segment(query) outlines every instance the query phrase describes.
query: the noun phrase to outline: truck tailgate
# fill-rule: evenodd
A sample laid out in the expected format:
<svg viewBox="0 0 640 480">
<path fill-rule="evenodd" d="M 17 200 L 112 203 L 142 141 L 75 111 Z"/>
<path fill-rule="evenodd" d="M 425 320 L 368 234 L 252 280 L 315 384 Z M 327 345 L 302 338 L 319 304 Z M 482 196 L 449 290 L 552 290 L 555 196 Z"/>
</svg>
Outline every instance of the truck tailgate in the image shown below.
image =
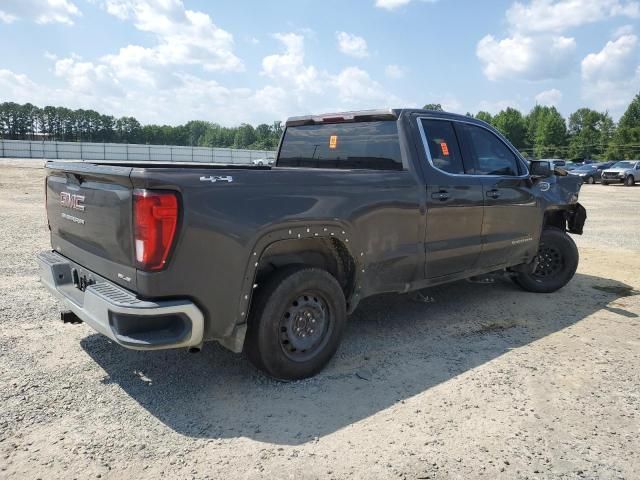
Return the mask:
<svg viewBox="0 0 640 480">
<path fill-rule="evenodd" d="M 47 164 L 46 196 L 46 205 L 53 249 L 82 266 L 127 288 L 135 288 L 136 278 L 132 229 L 132 185 L 130 179 L 131 167 L 61 162 L 51 162 Z"/>
</svg>

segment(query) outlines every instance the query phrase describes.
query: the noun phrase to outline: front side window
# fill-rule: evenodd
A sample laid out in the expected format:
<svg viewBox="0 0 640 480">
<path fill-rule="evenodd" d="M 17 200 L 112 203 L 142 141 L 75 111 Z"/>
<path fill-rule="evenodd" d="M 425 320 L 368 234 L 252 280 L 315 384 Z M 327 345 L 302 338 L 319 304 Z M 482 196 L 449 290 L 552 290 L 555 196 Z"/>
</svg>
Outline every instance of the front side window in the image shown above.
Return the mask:
<svg viewBox="0 0 640 480">
<path fill-rule="evenodd" d="M 434 166 L 439 169 L 448 173 L 455 174 L 465 174 L 462 158 L 455 131 L 451 122 L 447 121 L 422 119 L 421 121 L 427 144 L 425 147 L 429 149 L 431 160 Z"/>
<path fill-rule="evenodd" d="M 377 121 L 371 122 L 295 126 L 287 127 L 277 162 L 278 166 L 291 167 L 352 169 L 399 170 L 403 169 L 396 121 Z"/>
<path fill-rule="evenodd" d="M 517 158 L 513 152 L 506 146 L 506 144 L 495 135 L 486 129 L 474 125 L 466 124 L 460 124 L 460 128 L 465 132 L 465 138 L 474 161 L 474 169 L 473 173 L 479 175 L 494 175 L 515 176 L 519 176 L 518 162 Z"/>
</svg>

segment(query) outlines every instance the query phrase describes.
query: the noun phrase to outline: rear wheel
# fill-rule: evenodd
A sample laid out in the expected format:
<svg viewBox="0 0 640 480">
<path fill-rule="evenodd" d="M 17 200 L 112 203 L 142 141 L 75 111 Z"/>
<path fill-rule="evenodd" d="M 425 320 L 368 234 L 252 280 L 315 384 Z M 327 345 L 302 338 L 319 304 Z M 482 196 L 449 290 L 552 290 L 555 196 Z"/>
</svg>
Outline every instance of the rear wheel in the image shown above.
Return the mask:
<svg viewBox="0 0 640 480">
<path fill-rule="evenodd" d="M 590 176 L 588 176 L 586 180 L 586 183 L 589 184 L 594 184 L 595 182 L 595 181 L 594 177 Z"/>
<path fill-rule="evenodd" d="M 524 290 L 539 293 L 548 293 L 556 291 L 566 285 L 573 277 L 577 269 L 579 258 L 578 250 L 574 242 L 568 234 L 559 229 L 552 228 L 543 230 L 538 252 L 536 268 L 530 272 L 519 272 L 513 280 Z"/>
<path fill-rule="evenodd" d="M 624 181 L 625 186 L 632 186 L 635 184 L 635 180 L 633 176 L 632 175 L 628 175 L 625 179 L 625 183 Z"/>
<path fill-rule="evenodd" d="M 342 338 L 346 322 L 346 303 L 341 286 L 333 276 L 324 270 L 316 268 L 290 267 L 274 273 L 257 294 L 251 312 L 245 345 L 247 356 L 254 365 L 272 377 L 283 380 L 295 380 L 312 376 L 319 372 L 334 355 Z"/>
</svg>

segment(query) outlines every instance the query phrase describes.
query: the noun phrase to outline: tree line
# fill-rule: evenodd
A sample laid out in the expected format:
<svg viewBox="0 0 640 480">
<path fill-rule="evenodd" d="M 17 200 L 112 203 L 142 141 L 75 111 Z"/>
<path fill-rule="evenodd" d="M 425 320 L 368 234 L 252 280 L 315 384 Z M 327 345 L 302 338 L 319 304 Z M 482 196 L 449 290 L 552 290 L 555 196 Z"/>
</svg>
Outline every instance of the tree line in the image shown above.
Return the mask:
<svg viewBox="0 0 640 480">
<path fill-rule="evenodd" d="M 476 114 L 467 113 L 467 115 L 487 122 L 498 130 L 527 158 L 559 158 L 577 160 L 593 159 L 598 160 L 640 159 L 640 93 L 634 98 L 616 125 L 608 113 L 585 108 L 578 109 L 565 119 L 555 107 L 537 105 L 526 115 L 514 108 L 509 107 L 494 115 L 482 110 Z M 441 104 L 427 104 L 423 108 L 442 110 Z"/>
<path fill-rule="evenodd" d="M 102 142 L 260 149 L 275 149 L 284 128 L 280 122 L 255 126 L 245 124 L 235 127 L 225 127 L 211 122 L 195 120 L 176 126 L 150 124 L 144 126 L 134 117 L 115 117 L 84 109 L 73 110 L 63 107 L 48 106 L 41 108 L 33 105 L 5 102 L 0 104 L 0 137 L 8 139 L 26 140 L 30 139 L 68 141 Z M 594 159 L 640 159 L 640 94 L 637 94 L 616 125 L 608 113 L 581 107 L 566 119 L 553 107 L 537 105 L 526 115 L 514 108 L 507 108 L 494 115 L 484 111 L 467 115 L 480 119 L 492 125 L 508 138 L 526 157 L 535 158 Z M 442 110 L 441 104 L 426 104 L 424 108 Z"/>
<path fill-rule="evenodd" d="M 258 149 L 272 150 L 276 148 L 283 130 L 282 122 L 274 122 L 270 125 L 262 123 L 256 127 L 248 124 L 243 124 L 237 127 L 225 127 L 211 122 L 195 120 L 176 126 L 150 124 L 142 125 L 135 117 L 123 117 L 117 118 L 94 111 L 81 109 L 73 110 L 63 107 L 47 106 L 43 108 L 29 104 L 19 104 L 11 102 L 0 103 L 0 136 L 6 139 L 27 140 L 129 143 L 164 145 L 219 147 Z"/>
</svg>

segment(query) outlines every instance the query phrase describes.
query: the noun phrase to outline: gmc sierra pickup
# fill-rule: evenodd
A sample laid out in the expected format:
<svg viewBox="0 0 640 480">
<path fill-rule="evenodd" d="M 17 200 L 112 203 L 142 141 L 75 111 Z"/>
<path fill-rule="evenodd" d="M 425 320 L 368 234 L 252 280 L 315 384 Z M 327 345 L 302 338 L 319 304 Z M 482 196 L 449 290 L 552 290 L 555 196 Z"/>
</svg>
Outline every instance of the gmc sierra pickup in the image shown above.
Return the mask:
<svg viewBox="0 0 640 480">
<path fill-rule="evenodd" d="M 504 272 L 526 291 L 554 292 L 572 279 L 578 264 L 578 250 L 567 232 L 581 234 L 587 213 L 578 202 L 580 178 L 555 175 L 547 162 L 532 162 L 530 167 L 508 141 L 486 123 L 459 115 L 415 109 L 399 109 L 298 117 L 288 119 L 274 166 L 241 166 L 196 164 L 51 162 L 47 164 L 46 202 L 52 249 L 38 255 L 42 282 L 66 305 L 66 316 L 82 320 L 118 344 L 135 350 L 186 347 L 198 351 L 205 341 L 215 340 L 235 352 L 245 351 L 250 360 L 269 375 L 283 380 L 313 376 L 329 361 L 338 348 L 347 319 L 363 298 L 385 292 L 406 292 L 496 271 Z"/>
</svg>

